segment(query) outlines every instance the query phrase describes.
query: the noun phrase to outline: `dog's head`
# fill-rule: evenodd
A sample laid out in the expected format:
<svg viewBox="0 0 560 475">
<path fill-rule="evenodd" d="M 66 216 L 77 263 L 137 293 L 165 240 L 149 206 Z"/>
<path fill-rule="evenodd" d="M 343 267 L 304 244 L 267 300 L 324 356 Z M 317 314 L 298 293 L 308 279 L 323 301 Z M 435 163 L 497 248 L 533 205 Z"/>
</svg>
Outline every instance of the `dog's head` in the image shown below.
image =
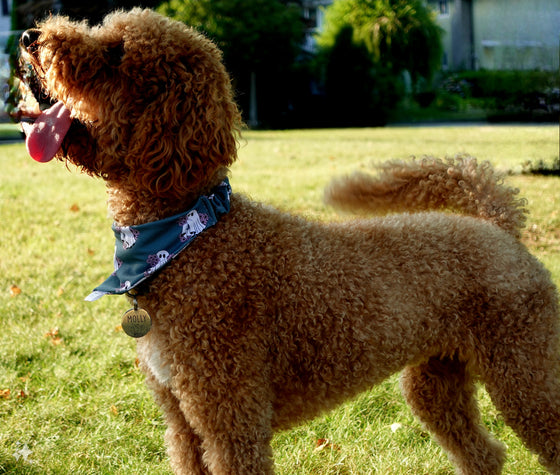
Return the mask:
<svg viewBox="0 0 560 475">
<path fill-rule="evenodd" d="M 53 16 L 22 35 L 19 74 L 27 101 L 20 108 L 20 117 L 27 135 L 28 149 L 33 157 L 40 161 L 47 161 L 54 157 L 68 160 L 91 174 L 100 176 L 112 183 L 128 181 L 139 190 L 161 198 L 178 200 L 216 184 L 216 177 L 236 159 L 237 137 L 241 123 L 238 110 L 233 100 L 230 81 L 221 60 L 221 53 L 211 41 L 182 23 L 170 20 L 149 10 L 134 9 L 127 13 L 119 12 L 107 16 L 101 26 L 89 27 L 85 22 L 73 22 L 62 16 Z"/>
</svg>

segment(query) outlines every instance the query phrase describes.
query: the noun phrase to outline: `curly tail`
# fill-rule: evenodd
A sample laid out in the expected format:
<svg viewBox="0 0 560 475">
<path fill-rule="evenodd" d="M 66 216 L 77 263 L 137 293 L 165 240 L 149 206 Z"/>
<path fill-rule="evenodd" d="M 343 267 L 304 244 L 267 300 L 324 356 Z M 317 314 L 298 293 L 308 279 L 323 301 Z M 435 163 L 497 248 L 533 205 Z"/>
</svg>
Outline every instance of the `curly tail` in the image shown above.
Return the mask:
<svg viewBox="0 0 560 475">
<path fill-rule="evenodd" d="M 334 180 L 325 190 L 325 203 L 344 210 L 369 212 L 379 214 L 447 209 L 483 219 L 493 223 L 519 239 L 526 220 L 526 200 L 517 197 L 519 190 L 505 185 L 502 178 L 488 162 L 478 163 L 475 158 L 467 157 L 443 160 L 432 158 L 415 159 L 409 162 L 394 161 L 381 165 L 381 174 L 376 177 L 368 174 L 357 172 L 352 175 Z"/>
</svg>

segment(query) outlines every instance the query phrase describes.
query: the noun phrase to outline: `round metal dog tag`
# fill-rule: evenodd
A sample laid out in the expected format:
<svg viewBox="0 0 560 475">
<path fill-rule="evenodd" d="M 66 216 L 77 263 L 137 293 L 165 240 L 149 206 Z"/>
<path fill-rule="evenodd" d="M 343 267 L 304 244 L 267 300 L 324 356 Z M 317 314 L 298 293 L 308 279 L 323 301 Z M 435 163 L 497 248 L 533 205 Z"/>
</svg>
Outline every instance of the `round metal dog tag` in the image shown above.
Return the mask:
<svg viewBox="0 0 560 475">
<path fill-rule="evenodd" d="M 145 336 L 150 331 L 152 322 L 151 323 L 151 318 L 146 310 L 139 308 L 131 308 L 124 313 L 122 319 L 122 328 L 126 334 L 134 338 L 139 338 Z"/>
</svg>

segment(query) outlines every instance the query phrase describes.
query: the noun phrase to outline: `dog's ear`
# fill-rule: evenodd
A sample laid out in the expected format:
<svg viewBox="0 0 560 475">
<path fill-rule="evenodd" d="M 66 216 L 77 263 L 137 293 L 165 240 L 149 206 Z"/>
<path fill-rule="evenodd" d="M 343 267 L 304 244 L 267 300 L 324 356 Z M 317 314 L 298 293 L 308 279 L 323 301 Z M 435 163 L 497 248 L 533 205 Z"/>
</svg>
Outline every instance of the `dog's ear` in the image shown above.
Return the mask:
<svg viewBox="0 0 560 475">
<path fill-rule="evenodd" d="M 37 29 L 42 33 L 35 43 L 36 55 L 40 60 L 42 67 L 46 69 L 52 68 L 53 72 L 64 71 L 64 79 L 72 72 L 71 79 L 77 79 L 81 75 L 93 74 L 103 65 L 102 45 L 98 38 L 92 34 L 92 30 L 86 21 L 72 21 L 66 17 L 57 15 L 37 24 Z M 59 58 L 64 58 L 63 63 Z"/>
<path fill-rule="evenodd" d="M 198 64 L 195 69 L 174 63 L 171 71 L 166 72 L 167 85 L 162 88 L 160 82 L 163 78 L 154 78 L 154 87 L 158 92 L 136 123 L 127 159 L 136 163 L 126 163 L 139 186 L 150 191 L 155 196 L 172 200 L 182 200 L 202 192 L 212 185 L 217 173 L 231 165 L 237 156 L 237 139 L 241 124 L 240 114 L 233 100 L 229 77 L 219 60 L 206 64 Z"/>
</svg>

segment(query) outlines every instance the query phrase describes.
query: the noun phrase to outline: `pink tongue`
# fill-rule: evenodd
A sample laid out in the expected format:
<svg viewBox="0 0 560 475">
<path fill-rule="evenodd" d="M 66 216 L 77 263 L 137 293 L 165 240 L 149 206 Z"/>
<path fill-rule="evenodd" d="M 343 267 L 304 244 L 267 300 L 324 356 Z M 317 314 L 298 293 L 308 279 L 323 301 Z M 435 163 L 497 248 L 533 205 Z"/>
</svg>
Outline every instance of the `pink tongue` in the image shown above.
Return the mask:
<svg viewBox="0 0 560 475">
<path fill-rule="evenodd" d="M 45 111 L 37 118 L 33 124 L 22 122 L 22 126 L 26 137 L 26 144 L 29 155 L 35 160 L 39 162 L 48 162 L 53 158 L 60 148 L 63 140 L 71 124 L 70 111 L 59 101 Z"/>
</svg>

